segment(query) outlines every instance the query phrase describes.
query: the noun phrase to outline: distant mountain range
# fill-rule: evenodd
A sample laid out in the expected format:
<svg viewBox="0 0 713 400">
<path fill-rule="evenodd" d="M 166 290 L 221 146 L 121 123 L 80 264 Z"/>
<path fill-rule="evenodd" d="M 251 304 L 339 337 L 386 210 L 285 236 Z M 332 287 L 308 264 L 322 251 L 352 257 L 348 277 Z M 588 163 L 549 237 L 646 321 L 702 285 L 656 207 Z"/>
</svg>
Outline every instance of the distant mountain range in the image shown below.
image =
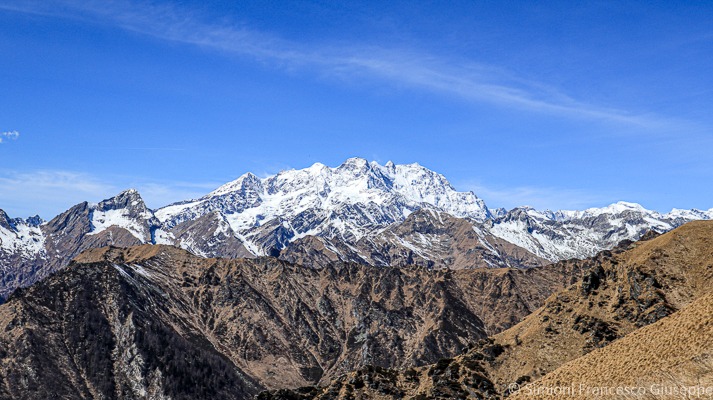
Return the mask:
<svg viewBox="0 0 713 400">
<path fill-rule="evenodd" d="M 540 211 L 527 207 L 491 210 L 473 192 L 457 192 L 443 176 L 417 164 L 397 165 L 389 162 L 384 165 L 353 157 L 334 169 L 318 163 L 303 170 L 290 170 L 262 179 L 248 173 L 198 199 L 184 201 L 153 210 L 147 208 L 139 193 L 130 189 L 97 204 L 80 203 L 47 222 L 35 217 L 24 220 L 10 217 L 0 209 L 0 299 L 17 288 L 31 284 L 68 264 L 82 250 L 109 245 L 130 246 L 148 243 L 176 245 L 200 256 L 244 257 L 271 256 L 317 269 L 339 261 L 378 266 L 420 265 L 431 268 L 534 267 L 569 258 L 587 258 L 624 240 L 636 240 L 650 230 L 665 232 L 691 220 L 713 218 L 713 210 L 674 210 L 665 214 L 645 209 L 638 204 L 621 202 L 606 207 L 575 211 Z"/>
</svg>

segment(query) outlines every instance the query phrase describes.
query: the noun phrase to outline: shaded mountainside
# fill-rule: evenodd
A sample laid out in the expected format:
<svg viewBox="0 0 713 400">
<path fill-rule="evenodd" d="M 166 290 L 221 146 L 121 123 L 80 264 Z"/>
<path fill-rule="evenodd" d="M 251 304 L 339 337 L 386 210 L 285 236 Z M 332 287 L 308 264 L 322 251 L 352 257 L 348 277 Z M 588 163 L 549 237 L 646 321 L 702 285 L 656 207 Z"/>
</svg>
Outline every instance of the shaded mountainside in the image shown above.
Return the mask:
<svg viewBox="0 0 713 400">
<path fill-rule="evenodd" d="M 218 352 L 200 332 L 200 328 L 188 311 L 187 299 L 176 297 L 148 283 L 138 271 L 103 262 L 69 268 L 60 274 L 17 293 L 0 308 L 0 397 L 7 399 L 72 398 L 153 398 L 157 399 L 246 398 L 260 389 L 260 385 L 242 372 L 224 355 Z"/>
<path fill-rule="evenodd" d="M 116 398 L 148 396 L 178 398 L 247 398 L 263 389 L 304 386 L 327 382 L 343 373 L 371 365 L 381 368 L 405 368 L 426 364 L 462 353 L 470 344 L 515 323 L 540 305 L 549 294 L 576 279 L 582 267 L 575 262 L 534 269 L 431 270 L 421 267 L 381 268 L 352 264 L 338 264 L 319 269 L 306 268 L 272 258 L 242 259 L 205 259 L 171 246 L 145 245 L 126 249 L 107 247 L 85 251 L 71 265 L 27 289 L 18 289 L 0 309 L 0 398 L 36 398 L 51 393 L 69 397 L 97 397 Z"/>
<path fill-rule="evenodd" d="M 634 243 L 612 252 L 604 252 L 592 260 L 581 281 L 550 296 L 544 305 L 515 326 L 480 342 L 461 355 L 419 368 L 397 370 L 363 369 L 341 376 L 323 387 L 261 393 L 262 399 L 433 398 L 500 398 L 509 394 L 508 387 L 516 383 L 522 387 L 534 381 L 534 387 L 568 386 L 573 383 L 596 385 L 625 384 L 664 385 L 699 384 L 713 381 L 711 313 L 711 291 L 713 280 L 713 221 L 699 221 L 690 223 L 651 240 Z M 523 389 L 514 398 L 529 398 L 530 394 Z M 552 398 L 545 394 L 540 398 Z"/>
<path fill-rule="evenodd" d="M 282 250 L 279 257 L 288 261 L 313 266 L 323 266 L 334 261 L 348 261 L 377 266 L 397 266 L 416 265 L 433 268 L 468 269 L 483 267 L 501 267 L 524 268 L 546 265 L 550 262 L 506 241 L 493 236 L 478 228 L 470 221 L 441 212 L 424 209 L 411 213 L 402 223 L 394 224 L 375 234 L 366 236 L 353 243 L 343 242 L 339 240 L 310 236 L 294 241 Z"/>
</svg>

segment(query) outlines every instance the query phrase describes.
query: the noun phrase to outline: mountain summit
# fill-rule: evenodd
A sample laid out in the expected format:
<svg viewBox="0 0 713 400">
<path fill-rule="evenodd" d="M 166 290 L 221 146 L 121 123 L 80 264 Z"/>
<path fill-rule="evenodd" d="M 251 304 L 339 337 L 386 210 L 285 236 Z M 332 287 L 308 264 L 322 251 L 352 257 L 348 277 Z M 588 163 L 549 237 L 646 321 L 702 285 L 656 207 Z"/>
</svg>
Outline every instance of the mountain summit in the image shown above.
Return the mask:
<svg viewBox="0 0 713 400">
<path fill-rule="evenodd" d="M 446 212 L 454 216 L 482 222 L 492 216 L 484 202 L 471 192 L 457 192 L 443 176 L 417 164 L 396 165 L 389 161 L 385 166 L 359 158 L 350 158 L 334 169 L 318 163 L 306 169 L 282 171 L 276 175 L 261 179 L 250 173 L 224 185 L 198 200 L 178 203 L 159 209 L 156 214 L 166 227 L 170 228 L 186 220 L 195 219 L 211 212 L 218 211 L 226 215 L 232 229 L 238 233 L 264 225 L 278 217 L 284 222 L 285 234 L 293 239 L 316 233 L 331 238 L 359 239 L 371 231 L 405 219 L 409 214 L 419 209 L 429 209 Z"/>
</svg>

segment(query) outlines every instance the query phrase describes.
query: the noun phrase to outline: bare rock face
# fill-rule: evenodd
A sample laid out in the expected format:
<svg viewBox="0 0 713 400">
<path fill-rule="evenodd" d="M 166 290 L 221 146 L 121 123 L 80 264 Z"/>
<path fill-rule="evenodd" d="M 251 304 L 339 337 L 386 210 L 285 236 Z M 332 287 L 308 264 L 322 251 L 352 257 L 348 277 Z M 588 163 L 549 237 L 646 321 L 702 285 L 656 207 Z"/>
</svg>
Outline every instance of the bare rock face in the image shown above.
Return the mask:
<svg viewBox="0 0 713 400">
<path fill-rule="evenodd" d="M 248 398 L 264 389 L 324 384 L 344 373 L 370 365 L 379 368 L 411 368 L 435 362 L 442 358 L 456 356 L 490 333 L 521 319 L 553 292 L 581 273 L 577 268 L 564 267 L 531 269 L 431 270 L 421 267 L 373 267 L 355 264 L 335 264 L 314 270 L 271 258 L 241 259 L 205 259 L 171 246 L 147 245 L 128 248 L 105 247 L 85 251 L 68 267 L 29 288 L 16 291 L 0 309 L 0 363 L 8 367 L 0 370 L 0 397 L 34 398 L 54 393 L 64 396 L 117 398 L 151 396 L 158 398 Z"/>
<path fill-rule="evenodd" d="M 244 257 L 251 258 L 255 256 L 244 246 L 242 242 L 235 237 L 235 233 L 222 215 L 218 213 L 211 213 L 202 216 L 194 220 L 187 220 L 175 226 L 171 231 L 174 243 L 196 255 L 205 256 L 214 256 L 219 255 L 223 257 L 238 258 Z"/>
</svg>

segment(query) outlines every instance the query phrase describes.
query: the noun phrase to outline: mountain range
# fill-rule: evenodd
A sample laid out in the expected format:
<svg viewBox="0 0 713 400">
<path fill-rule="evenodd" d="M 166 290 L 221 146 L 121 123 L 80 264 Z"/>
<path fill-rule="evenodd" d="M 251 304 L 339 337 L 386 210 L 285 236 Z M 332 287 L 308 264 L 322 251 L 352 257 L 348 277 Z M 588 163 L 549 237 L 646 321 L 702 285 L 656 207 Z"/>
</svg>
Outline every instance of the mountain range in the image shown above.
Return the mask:
<svg viewBox="0 0 713 400">
<path fill-rule="evenodd" d="M 384 267 L 335 262 L 322 268 L 307 268 L 271 257 L 249 259 L 203 258 L 170 245 L 143 245 L 124 248 L 109 246 L 82 251 L 67 267 L 28 288 L 17 289 L 0 309 L 0 398 L 66 398 L 245 399 L 282 400 L 293 399 L 480 399 L 525 398 L 551 398 L 543 388 L 557 386 L 598 388 L 607 385 L 629 385 L 650 390 L 658 385 L 713 385 L 712 346 L 713 221 L 693 221 L 662 235 L 651 232 L 637 242 L 627 241 L 587 259 L 562 261 L 543 267 L 521 268 L 433 269 L 418 266 Z M 587 392 L 563 398 L 594 398 Z M 645 398 L 672 398 L 653 395 Z"/>
<path fill-rule="evenodd" d="M 47 222 L 35 217 L 25 219 L 11 218 L 0 209 L 0 300 L 17 288 L 28 286 L 63 267 L 83 250 L 112 245 L 166 244 L 181 247 L 197 255 L 208 257 L 246 257 L 271 256 L 318 269 L 335 262 L 349 262 L 374 266 L 396 266 L 417 265 L 429 268 L 462 269 L 504 267 L 529 268 L 571 258 L 586 258 L 613 247 L 623 240 L 636 240 L 649 231 L 665 232 L 692 220 L 713 218 L 713 209 L 707 211 L 675 209 L 665 215 L 625 201 L 582 211 L 540 211 L 527 207 L 491 210 L 473 192 L 457 192 L 445 177 L 418 164 L 396 165 L 390 162 L 383 165 L 353 157 L 334 169 L 317 163 L 306 169 L 285 171 L 263 179 L 248 173 L 197 199 L 183 201 L 154 210 L 148 208 L 137 191 L 128 190 L 97 204 L 80 203 Z"/>
<path fill-rule="evenodd" d="M 261 399 L 268 400 L 377 398 L 381 399 L 528 398 L 554 385 L 650 385 L 661 383 L 676 385 L 713 384 L 710 286 L 713 281 L 713 220 L 713 210 L 676 210 L 663 214 L 626 201 L 581 211 L 541 211 L 528 207 L 491 210 L 472 192 L 457 192 L 444 177 L 417 164 L 397 165 L 350 159 L 335 169 L 319 164 L 262 179 L 248 173 L 202 197 L 151 210 L 134 189 L 95 204 L 80 203 L 50 220 L 11 218 L 0 210 L 0 372 L 0 398 L 50 398 Z"/>
</svg>

